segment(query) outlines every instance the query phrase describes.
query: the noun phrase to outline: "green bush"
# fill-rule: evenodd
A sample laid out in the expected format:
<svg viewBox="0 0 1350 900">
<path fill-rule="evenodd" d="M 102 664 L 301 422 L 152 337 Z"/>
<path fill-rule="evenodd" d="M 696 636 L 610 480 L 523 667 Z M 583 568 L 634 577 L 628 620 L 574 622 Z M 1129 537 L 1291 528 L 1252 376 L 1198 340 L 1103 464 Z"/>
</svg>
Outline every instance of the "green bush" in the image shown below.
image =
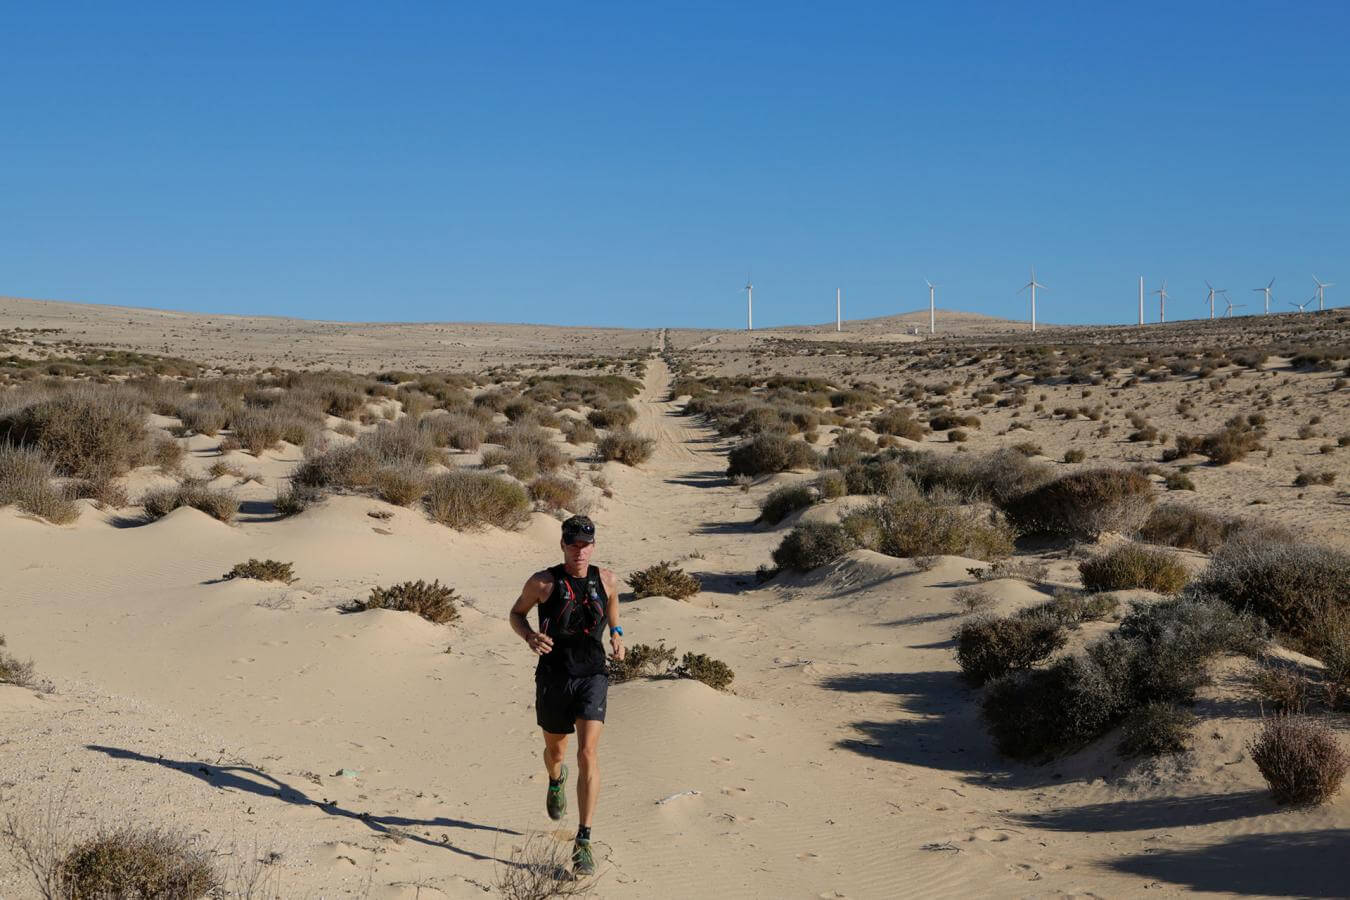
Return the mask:
<svg viewBox="0 0 1350 900">
<path fill-rule="evenodd" d="M 769 494 L 762 503 L 759 520 L 771 525 L 776 525 L 794 511 L 808 507 L 816 501 L 816 490 L 810 486 L 805 484 L 779 486 Z"/>
<path fill-rule="evenodd" d="M 1185 586 L 1189 576 L 1185 567 L 1173 554 L 1136 544 L 1130 543 L 1120 545 L 1105 553 L 1080 562 L 1079 569 L 1085 589 L 1093 592 L 1132 589 L 1145 589 L 1166 594 L 1176 593 Z"/>
<path fill-rule="evenodd" d="M 1020 617 L 1006 618 L 986 616 L 963 623 L 956 633 L 957 659 L 966 678 L 977 686 L 1015 670 L 1028 668 L 1045 659 L 1065 645 L 1067 639 L 1062 625 L 1045 618 Z"/>
<path fill-rule="evenodd" d="M 450 623 L 458 619 L 459 613 L 455 603 L 458 598 L 456 592 L 450 587 L 440 585 L 438 579 L 428 584 L 420 579 L 415 582 L 409 581 L 393 585 L 387 588 L 374 587 L 366 601 L 358 601 L 357 605 L 361 610 L 382 609 L 412 612 L 436 624 Z"/>
<path fill-rule="evenodd" d="M 1012 553 L 1014 533 L 1002 520 L 978 515 L 963 507 L 947 505 L 928 500 L 891 497 L 879 500 L 864 508 L 852 510 L 842 518 L 841 524 L 862 547 L 891 556 L 906 557 L 937 555 L 960 555 L 986 560 L 1002 559 Z"/>
<path fill-rule="evenodd" d="M 1070 449 L 1065 452 L 1063 459 L 1065 463 L 1078 463 L 1084 461 L 1086 457 L 1086 453 L 1080 449 Z"/>
<path fill-rule="evenodd" d="M 1267 783 L 1276 802 L 1291 805 L 1307 806 L 1325 803 L 1338 792 L 1350 763 L 1350 757 L 1340 745 L 1333 731 L 1323 723 L 1303 718 L 1275 718 L 1267 720 L 1261 733 L 1249 743 L 1248 750 Z"/>
<path fill-rule="evenodd" d="M 531 510 L 531 503 L 524 489 L 518 483 L 489 474 L 465 471 L 455 471 L 432 478 L 424 502 L 431 517 L 439 523 L 458 530 L 466 530 L 491 525 L 505 529 L 515 529 L 528 520 Z"/>
<path fill-rule="evenodd" d="M 1149 702 L 1132 710 L 1125 719 L 1122 728 L 1121 752 L 1128 756 L 1155 755 L 1184 752 L 1188 747 L 1189 736 L 1197 720 L 1196 716 L 1186 708 L 1175 703 L 1159 702 Z"/>
<path fill-rule="evenodd" d="M 690 653 L 686 652 L 675 672 L 679 677 L 695 679 L 717 690 L 726 690 L 734 679 L 734 673 L 726 663 L 703 654 Z"/>
<path fill-rule="evenodd" d="M 815 469 L 819 463 L 819 457 L 811 447 L 803 442 L 780 434 L 762 433 L 731 450 L 729 456 L 728 476 L 744 475 L 755 476 L 798 469 Z"/>
<path fill-rule="evenodd" d="M 60 861 L 57 876 L 60 896 L 74 898 L 161 898 L 179 900 L 203 897 L 221 886 L 222 881 L 214 869 L 209 848 L 199 845 L 180 835 L 162 830 L 122 826 L 77 843 Z"/>
<path fill-rule="evenodd" d="M 277 581 L 288 585 L 298 580 L 293 574 L 293 564 L 270 559 L 264 560 L 251 558 L 246 562 L 237 564 L 222 576 L 223 579 L 247 578 L 263 581 Z"/>
<path fill-rule="evenodd" d="M 644 677 L 655 677 L 664 675 L 676 665 L 676 648 L 668 648 L 661 642 L 655 646 L 639 644 L 626 648 L 624 660 L 610 659 L 608 672 L 610 683 L 621 683 Z"/>
<path fill-rule="evenodd" d="M 1067 475 L 1028 492 L 1005 505 L 1005 509 L 1012 524 L 1023 532 L 1062 534 L 1086 540 L 1095 540 L 1105 531 L 1132 532 L 1144 523 L 1155 501 L 1155 492 L 1148 478 L 1136 471 L 1121 469 L 1095 469 Z"/>
<path fill-rule="evenodd" d="M 826 564 L 855 549 L 857 545 L 842 525 L 831 523 L 803 523 L 796 526 L 786 535 L 771 555 L 777 567 L 806 572 Z"/>
<path fill-rule="evenodd" d="M 626 430 L 610 431 L 596 444 L 596 451 L 602 460 L 619 462 L 629 466 L 635 466 L 650 459 L 655 449 L 655 441 Z"/>
<path fill-rule="evenodd" d="M 848 483 L 844 473 L 839 470 L 831 469 L 820 472 L 815 481 L 815 487 L 821 499 L 834 499 L 848 494 Z"/>
</svg>

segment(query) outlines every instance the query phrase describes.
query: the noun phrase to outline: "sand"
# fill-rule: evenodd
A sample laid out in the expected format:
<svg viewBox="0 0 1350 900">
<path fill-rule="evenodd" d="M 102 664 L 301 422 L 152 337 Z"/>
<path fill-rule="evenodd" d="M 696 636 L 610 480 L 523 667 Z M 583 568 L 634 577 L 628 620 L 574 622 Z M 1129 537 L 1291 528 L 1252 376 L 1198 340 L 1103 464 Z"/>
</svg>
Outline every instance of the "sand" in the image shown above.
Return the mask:
<svg viewBox="0 0 1350 900">
<path fill-rule="evenodd" d="M 737 673 L 730 693 L 687 680 L 644 680 L 613 686 L 601 751 L 603 787 L 595 827 L 600 897 L 758 897 L 1063 896 L 1344 894 L 1343 852 L 1350 848 L 1350 793 L 1312 812 L 1275 807 L 1243 745 L 1260 725 L 1241 662 L 1231 660 L 1202 696 L 1196 748 L 1176 758 L 1142 762 L 1117 757 L 1112 737 L 1048 766 L 1015 765 L 996 755 L 952 655 L 951 633 L 961 616 L 951 597 L 977 561 L 945 556 L 926 572 L 907 561 L 859 550 L 823 569 L 758 585 L 754 575 L 797 517 L 771 527 L 755 524 L 760 499 L 791 474 L 763 480 L 744 493 L 723 476 L 729 444 L 669 400 L 670 369 L 654 354 L 648 362 L 635 430 L 658 441 L 655 456 L 640 468 L 603 464 L 614 494 L 592 513 L 601 530 L 595 560 L 620 574 L 667 559 L 702 577 L 705 590 L 687 603 L 654 596 L 621 606 L 629 643 L 665 643 L 725 660 Z M 227 867 L 277 853 L 267 871 L 280 897 L 477 897 L 490 892 L 502 865 L 532 831 L 568 843 L 575 829 L 575 801 L 562 828 L 549 821 L 533 702 L 533 656 L 507 626 L 506 613 L 528 574 L 558 561 L 557 520 L 539 513 L 519 532 L 454 533 L 413 511 L 358 497 L 334 497 L 290 520 L 272 516 L 269 502 L 301 456 L 299 448 L 230 457 L 261 480 L 237 488 L 247 503 L 234 526 L 183 508 L 152 524 L 133 526 L 88 501 L 78 523 L 61 528 L 0 508 L 0 632 L 56 686 L 53 694 L 0 685 L 0 794 L 4 808 L 30 820 L 62 798 L 73 831 L 124 822 L 175 826 L 210 843 Z M 342 613 L 339 607 L 379 584 L 422 578 L 453 585 L 463 598 L 461 622 L 442 627 L 399 612 Z M 1347 536 L 1344 500 L 1327 488 L 1325 503 L 1279 502 L 1262 511 L 1334 541 Z M 291 586 L 219 579 L 222 572 L 251 556 L 293 561 L 299 580 Z M 1265 460 L 1208 485 L 1197 499 L 1217 508 L 1238 508 Z M 418 339 L 394 349 L 364 342 L 347 356 L 358 368 L 405 367 Z M 1002 612 L 1033 604 L 1045 594 L 1021 581 L 993 582 Z M 202 472 L 218 458 L 213 439 L 193 438 L 188 468 Z M 519 340 L 506 329 L 457 327 L 464 343 Z M 1052 581 L 1073 583 L 1075 560 L 1047 551 Z M 21 874 L 1 871 L 0 897 L 32 895 Z M 614 346 L 658 349 L 662 334 L 629 332 Z M 1062 456 L 1056 425 L 1030 436 Z M 601 331 L 577 339 L 597 349 L 615 338 Z M 797 514 L 829 517 L 847 498 Z M 87 330 L 105 341 L 117 336 L 107 322 Z M 1093 624 L 1074 634 L 1075 647 L 1098 633 Z M 136 491 L 163 476 L 136 472 Z M 997 423 L 986 423 L 979 436 L 993 446 Z M 1109 447 L 1100 458 L 1123 459 L 1129 448 Z"/>
</svg>

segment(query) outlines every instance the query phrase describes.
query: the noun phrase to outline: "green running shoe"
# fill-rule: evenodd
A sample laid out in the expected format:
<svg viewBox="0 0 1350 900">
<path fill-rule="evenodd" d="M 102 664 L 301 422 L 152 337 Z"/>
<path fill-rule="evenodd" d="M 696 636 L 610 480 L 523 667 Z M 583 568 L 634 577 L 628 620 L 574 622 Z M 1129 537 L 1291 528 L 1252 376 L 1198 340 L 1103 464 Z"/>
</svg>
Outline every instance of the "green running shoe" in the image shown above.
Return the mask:
<svg viewBox="0 0 1350 900">
<path fill-rule="evenodd" d="M 568 774 L 568 765 L 562 764 L 559 782 L 556 786 L 550 784 L 548 788 L 546 806 L 549 817 L 553 820 L 557 821 L 562 819 L 565 813 L 567 805 L 566 790 L 566 785 Z"/>
<path fill-rule="evenodd" d="M 590 841 L 585 839 L 576 839 L 572 859 L 574 874 L 581 876 L 589 876 L 595 874 L 595 865 L 590 845 Z"/>
</svg>

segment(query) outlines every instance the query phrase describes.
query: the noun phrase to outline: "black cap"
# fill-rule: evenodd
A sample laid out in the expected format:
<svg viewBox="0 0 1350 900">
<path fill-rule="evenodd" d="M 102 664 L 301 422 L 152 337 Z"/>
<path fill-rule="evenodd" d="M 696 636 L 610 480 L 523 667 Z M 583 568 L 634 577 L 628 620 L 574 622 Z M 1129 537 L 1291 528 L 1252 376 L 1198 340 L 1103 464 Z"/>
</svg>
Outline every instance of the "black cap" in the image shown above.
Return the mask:
<svg viewBox="0 0 1350 900">
<path fill-rule="evenodd" d="M 585 543 L 593 543 L 595 539 L 595 525 L 589 517 L 581 515 L 575 515 L 562 522 L 562 539 L 564 543 L 573 543 L 579 541 Z"/>
</svg>

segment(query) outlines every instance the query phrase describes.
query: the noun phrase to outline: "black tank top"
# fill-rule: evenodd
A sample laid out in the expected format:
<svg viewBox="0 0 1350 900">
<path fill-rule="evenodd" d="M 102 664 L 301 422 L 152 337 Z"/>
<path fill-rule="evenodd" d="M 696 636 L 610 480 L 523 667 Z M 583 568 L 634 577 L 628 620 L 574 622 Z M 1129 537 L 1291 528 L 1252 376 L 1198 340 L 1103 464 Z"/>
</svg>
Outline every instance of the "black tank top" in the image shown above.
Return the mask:
<svg viewBox="0 0 1350 900">
<path fill-rule="evenodd" d="M 603 640 L 607 616 L 607 598 L 598 567 L 591 565 L 585 578 L 571 577 L 560 563 L 548 570 L 554 580 L 554 586 L 549 598 L 538 606 L 539 631 L 553 639 L 553 649 L 540 657 L 536 673 L 571 677 L 579 677 L 605 673 L 606 657 Z"/>
</svg>

